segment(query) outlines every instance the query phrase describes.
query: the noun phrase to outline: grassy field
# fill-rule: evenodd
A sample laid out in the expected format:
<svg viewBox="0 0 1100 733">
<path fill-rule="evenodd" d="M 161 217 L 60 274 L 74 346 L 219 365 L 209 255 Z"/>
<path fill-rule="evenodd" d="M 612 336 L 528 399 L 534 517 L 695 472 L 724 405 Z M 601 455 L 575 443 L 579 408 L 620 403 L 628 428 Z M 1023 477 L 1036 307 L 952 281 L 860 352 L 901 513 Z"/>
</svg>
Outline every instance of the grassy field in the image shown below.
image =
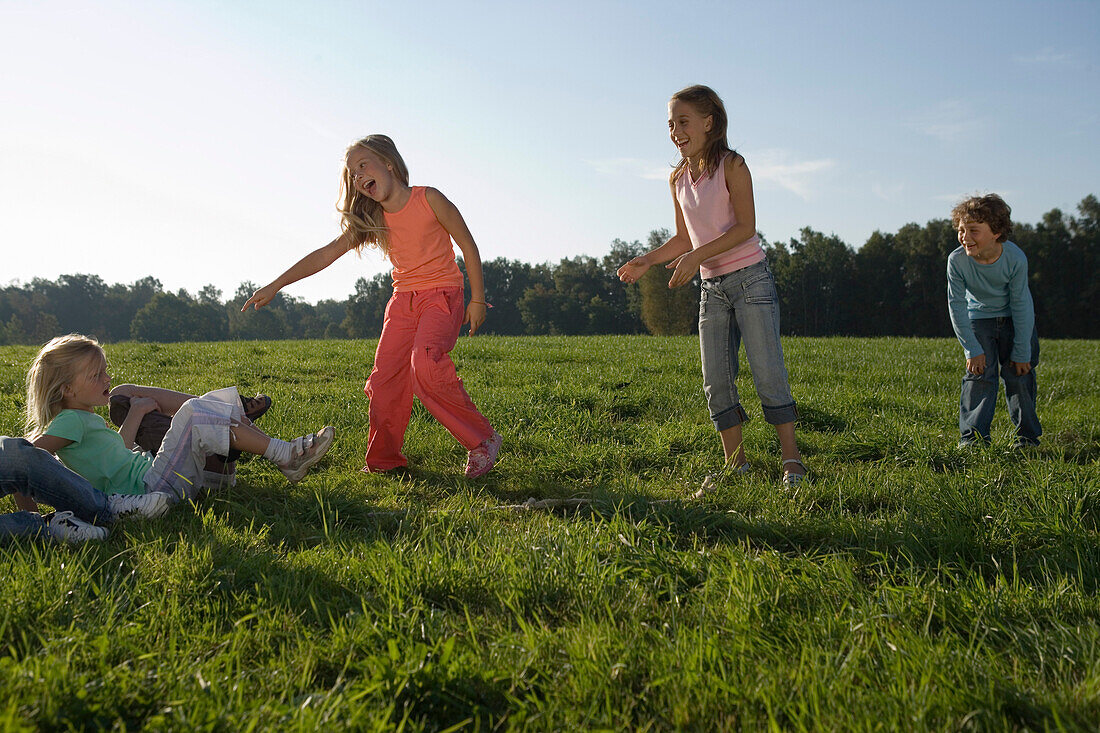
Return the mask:
<svg viewBox="0 0 1100 733">
<path fill-rule="evenodd" d="M 779 488 L 778 442 L 762 418 L 746 371 L 741 386 L 751 416 L 745 436 L 753 469 L 700 502 L 687 497 L 722 460 L 702 397 L 696 341 L 688 337 L 491 338 L 461 339 L 455 355 L 469 392 L 505 437 L 501 464 L 481 481 L 462 478 L 465 452 L 417 405 L 405 444 L 413 470 L 404 478 L 361 474 L 368 425 L 362 388 L 375 342 L 285 342 L 109 346 L 114 382 L 150 383 L 199 392 L 230 384 L 272 395 L 276 403 L 260 425 L 283 439 L 333 423 L 338 442 L 317 471 L 293 488 L 264 460 L 241 463 L 238 486 L 157 520 L 120 524 L 106 543 L 73 548 L 41 542 L 0 546 L 0 688 L 0 728 L 189 730 L 352 729 L 531 729 L 1094 730 L 1100 723 L 1100 342 L 1044 341 L 1039 383 L 1043 446 L 1016 453 L 1001 401 L 991 448 L 958 450 L 955 423 L 963 355 L 955 341 L 942 340 L 785 339 L 792 384 L 803 415 L 799 438 L 816 481 L 793 495 Z M 20 432 L 24 373 L 35 349 L 0 347 L 0 433 Z M 509 509 L 530 499 L 587 499 L 551 509 Z"/>
</svg>

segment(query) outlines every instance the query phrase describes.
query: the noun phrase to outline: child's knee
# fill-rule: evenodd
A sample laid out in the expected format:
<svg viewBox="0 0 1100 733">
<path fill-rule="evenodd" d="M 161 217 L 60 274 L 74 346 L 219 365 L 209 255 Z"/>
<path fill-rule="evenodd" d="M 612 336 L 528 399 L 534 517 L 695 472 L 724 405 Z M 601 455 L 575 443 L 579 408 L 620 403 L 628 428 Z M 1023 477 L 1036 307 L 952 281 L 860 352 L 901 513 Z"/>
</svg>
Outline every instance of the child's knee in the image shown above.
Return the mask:
<svg viewBox="0 0 1100 733">
<path fill-rule="evenodd" d="M 137 386 L 130 384 L 122 384 L 111 389 L 110 394 L 111 397 L 122 397 L 133 398 L 137 393 Z"/>
</svg>

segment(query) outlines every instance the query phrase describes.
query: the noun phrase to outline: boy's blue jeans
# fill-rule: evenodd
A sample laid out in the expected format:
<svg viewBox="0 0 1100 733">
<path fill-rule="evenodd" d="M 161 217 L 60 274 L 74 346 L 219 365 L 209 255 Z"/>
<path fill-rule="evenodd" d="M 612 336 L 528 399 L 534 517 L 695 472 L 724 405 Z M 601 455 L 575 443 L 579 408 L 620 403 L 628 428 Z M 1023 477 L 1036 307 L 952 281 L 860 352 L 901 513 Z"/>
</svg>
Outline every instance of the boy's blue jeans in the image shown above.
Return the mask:
<svg viewBox="0 0 1100 733">
<path fill-rule="evenodd" d="M 106 497 L 82 477 L 68 469 L 49 453 L 34 446 L 24 439 L 0 436 L 0 497 L 17 492 L 25 494 L 60 511 L 69 510 L 85 521 L 103 524 L 110 521 Z M 45 529 L 45 521 L 41 515 L 33 512 L 22 511 L 0 516 L 0 539 L 13 536 L 36 536 Z"/>
<path fill-rule="evenodd" d="M 749 419 L 739 400 L 736 380 L 739 369 L 739 347 L 743 340 L 757 394 L 761 401 L 765 420 L 773 426 L 793 422 L 797 419 L 797 411 L 788 382 L 779 332 L 779 303 L 772 274 L 765 261 L 725 275 L 703 280 L 700 293 L 699 334 L 704 388 L 711 418 L 717 430 L 722 431 L 736 426 Z"/>
<path fill-rule="evenodd" d="M 1014 338 L 1013 320 L 1009 317 L 970 320 L 971 325 L 986 357 L 985 374 L 977 375 L 967 372 L 962 380 L 959 421 L 961 442 L 989 441 L 991 425 L 999 389 L 998 372 L 1005 385 L 1006 400 L 1009 416 L 1021 441 L 1037 444 L 1042 431 L 1036 412 L 1036 400 L 1037 388 L 1035 368 L 1039 362 L 1039 343 L 1036 330 L 1031 335 L 1031 370 L 1027 375 L 1017 376 L 1014 368 L 1009 364 Z"/>
</svg>

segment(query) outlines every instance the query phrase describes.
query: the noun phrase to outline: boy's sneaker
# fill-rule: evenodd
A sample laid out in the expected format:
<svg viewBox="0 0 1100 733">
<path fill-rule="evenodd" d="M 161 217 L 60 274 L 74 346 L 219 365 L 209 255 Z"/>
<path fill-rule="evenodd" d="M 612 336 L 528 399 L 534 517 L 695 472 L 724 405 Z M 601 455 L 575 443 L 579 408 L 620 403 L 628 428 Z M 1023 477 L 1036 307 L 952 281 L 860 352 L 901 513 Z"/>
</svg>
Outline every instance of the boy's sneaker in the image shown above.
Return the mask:
<svg viewBox="0 0 1100 733">
<path fill-rule="evenodd" d="M 465 470 L 465 477 L 470 478 L 477 478 L 486 474 L 494 467 L 501 447 L 503 439 L 501 435 L 494 431 L 491 436 L 476 447 L 468 452 L 468 460 Z"/>
<path fill-rule="evenodd" d="M 104 527 L 95 526 L 77 518 L 72 511 L 55 512 L 47 521 L 47 530 L 53 539 L 73 544 L 86 541 L 101 541 L 107 538 L 108 530 Z"/>
<path fill-rule="evenodd" d="M 313 465 L 323 457 L 330 447 L 335 437 L 335 428 L 331 426 L 326 426 L 321 431 L 294 439 L 291 443 L 292 449 L 292 458 L 286 465 L 275 464 L 291 483 L 296 483 L 302 479 Z"/>
<path fill-rule="evenodd" d="M 171 505 L 169 494 L 159 492 L 151 492 L 151 493 L 131 495 L 125 494 L 112 494 L 108 496 L 108 510 L 115 519 L 135 515 L 146 518 L 158 518 L 167 512 Z"/>
</svg>

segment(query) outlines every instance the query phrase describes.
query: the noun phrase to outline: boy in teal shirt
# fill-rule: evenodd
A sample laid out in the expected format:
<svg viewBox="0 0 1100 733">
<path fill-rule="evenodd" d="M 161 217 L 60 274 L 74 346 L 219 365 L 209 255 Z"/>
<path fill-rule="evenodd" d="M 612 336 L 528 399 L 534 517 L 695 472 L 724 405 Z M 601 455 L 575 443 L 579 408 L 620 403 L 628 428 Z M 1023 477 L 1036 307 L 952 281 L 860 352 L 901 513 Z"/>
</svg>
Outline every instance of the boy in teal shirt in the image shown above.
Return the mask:
<svg viewBox="0 0 1100 733">
<path fill-rule="evenodd" d="M 959 247 L 949 255 L 947 264 L 948 302 L 952 325 L 966 355 L 966 373 L 962 381 L 959 421 L 960 446 L 988 440 L 998 391 L 998 372 L 1004 383 L 1009 416 L 1017 430 L 1017 447 L 1038 445 L 1042 429 L 1036 413 L 1036 381 L 1034 369 L 1039 359 L 1039 344 L 1035 328 L 1034 307 L 1027 280 L 1027 257 L 1020 248 L 1008 240 L 1011 230 L 1010 207 L 996 194 L 965 199 L 952 210 L 952 222 L 958 233 Z"/>
</svg>

